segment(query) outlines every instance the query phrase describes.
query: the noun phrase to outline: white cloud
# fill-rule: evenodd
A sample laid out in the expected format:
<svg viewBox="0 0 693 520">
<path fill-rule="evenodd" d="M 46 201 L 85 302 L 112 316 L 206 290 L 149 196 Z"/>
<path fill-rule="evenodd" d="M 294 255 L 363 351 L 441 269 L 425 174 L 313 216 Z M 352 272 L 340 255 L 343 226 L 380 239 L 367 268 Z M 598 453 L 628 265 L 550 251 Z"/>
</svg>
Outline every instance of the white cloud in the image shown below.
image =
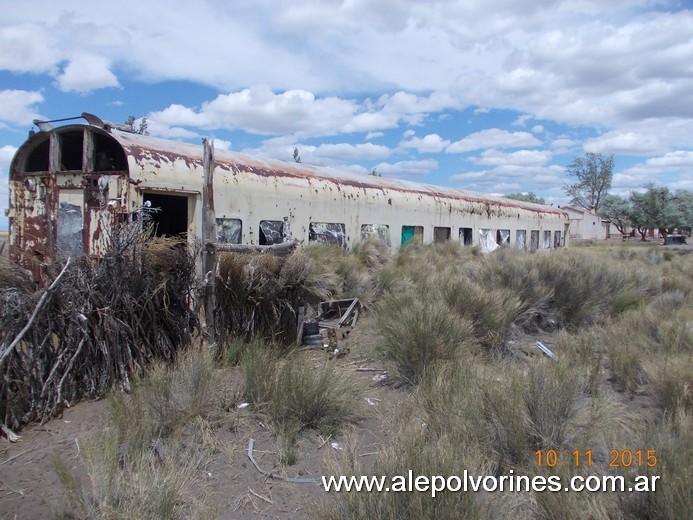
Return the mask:
<svg viewBox="0 0 693 520">
<path fill-rule="evenodd" d="M 70 59 L 70 60 L 63 70 L 56 78 L 59 88 L 63 91 L 87 92 L 101 88 L 110 87 L 119 87 L 119 82 L 115 75 L 111 72 L 109 60 L 101 56 L 89 54 L 78 54 Z"/>
<path fill-rule="evenodd" d="M 36 110 L 35 105 L 44 101 L 44 97 L 40 92 L 21 90 L 2 90 L 0 93 L 0 123 L 5 122 L 18 125 L 30 125 L 34 119 L 41 119 L 40 115 Z"/>
<path fill-rule="evenodd" d="M 493 128 L 473 133 L 462 139 L 451 144 L 446 150 L 447 153 L 462 153 L 485 148 L 506 148 L 529 147 L 541 145 L 541 141 L 528 132 L 510 132 L 497 128 Z"/>
<path fill-rule="evenodd" d="M 509 153 L 504 153 L 494 149 L 484 151 L 480 157 L 472 158 L 472 161 L 478 164 L 493 166 L 505 166 L 509 165 L 522 166 L 541 166 L 548 162 L 551 157 L 551 152 L 544 150 L 521 150 Z"/>
<path fill-rule="evenodd" d="M 672 186 L 686 185 L 687 181 L 691 177 L 690 173 L 693 169 L 693 151 L 681 150 L 651 158 L 615 174 L 613 180 L 614 189 L 628 190 L 639 189 L 646 183 L 659 181 L 660 185 L 665 181 Z"/>
<path fill-rule="evenodd" d="M 32 23 L 17 23 L 19 24 L 0 27 L 0 70 L 6 70 L 14 72 L 26 72 L 33 73 L 50 72 L 60 60 L 60 53 L 57 47 L 57 37 L 53 34 L 44 25 Z M 6 6 L 2 6 L 4 11 Z"/>
<path fill-rule="evenodd" d="M 417 96 L 400 92 L 390 96 L 383 96 L 375 102 L 368 100 L 362 103 L 352 100 L 335 97 L 318 97 L 306 90 L 290 90 L 276 94 L 265 85 L 258 85 L 240 91 L 217 96 L 213 101 L 203 103 L 198 110 L 175 103 L 162 111 L 150 113 L 148 119 L 160 126 L 152 127 L 163 130 L 167 126 L 187 126 L 205 129 L 241 129 L 248 132 L 267 135 L 292 133 L 300 137 L 335 135 L 342 133 L 369 132 L 395 128 L 400 122 L 420 121 L 428 111 L 442 110 L 456 103 L 451 97 L 433 93 L 428 96 Z"/>
<path fill-rule="evenodd" d="M 429 134 L 421 138 L 414 137 L 406 141 L 403 141 L 400 145 L 401 147 L 406 149 L 410 148 L 415 149 L 420 153 L 438 153 L 442 151 L 450 145 L 450 141 L 441 137 L 439 134 Z"/>
<path fill-rule="evenodd" d="M 466 189 L 487 193 L 498 191 L 496 187 L 500 185 L 517 186 L 512 191 L 531 191 L 537 193 L 544 193 L 553 191 L 559 193 L 563 186 L 563 169 L 558 166 L 537 166 L 515 165 L 509 164 L 486 170 L 456 173 L 450 177 L 450 181 L 461 186 Z"/>
<path fill-rule="evenodd" d="M 375 166 L 378 173 L 386 177 L 405 178 L 418 178 L 425 177 L 438 168 L 438 161 L 431 159 L 415 161 L 401 161 L 393 164 L 387 163 L 381 163 Z"/>
</svg>

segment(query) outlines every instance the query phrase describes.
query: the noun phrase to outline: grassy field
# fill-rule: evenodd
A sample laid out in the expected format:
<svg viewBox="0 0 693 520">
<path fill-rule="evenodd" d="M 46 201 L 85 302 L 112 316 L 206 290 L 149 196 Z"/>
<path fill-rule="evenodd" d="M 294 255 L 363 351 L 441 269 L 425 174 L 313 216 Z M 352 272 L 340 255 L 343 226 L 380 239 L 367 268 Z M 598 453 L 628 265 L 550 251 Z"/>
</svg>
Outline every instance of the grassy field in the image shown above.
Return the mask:
<svg viewBox="0 0 693 520">
<path fill-rule="evenodd" d="M 199 475 L 218 454 L 229 452 L 229 475 L 248 461 L 241 455 L 259 423 L 270 432 L 274 456 L 264 461 L 276 475 L 291 475 L 300 469 L 312 475 L 439 475 L 546 476 L 612 476 L 660 475 L 656 493 L 477 492 L 411 493 L 312 493 L 300 499 L 303 516 L 325 519 L 379 518 L 680 519 L 690 514 L 693 449 L 691 377 L 693 362 L 693 256 L 652 246 L 609 244 L 530 254 L 502 250 L 490 256 L 451 244 L 437 246 L 410 245 L 392 259 L 375 243 L 367 243 L 350 253 L 324 247 L 305 248 L 284 266 L 271 265 L 272 272 L 300 271 L 305 295 L 362 298 L 368 311 L 348 341 L 349 356 L 329 360 L 326 353 L 293 348 L 260 338 L 228 338 L 214 349 L 193 346 L 173 364 L 156 364 L 134 382 L 129 396 L 118 392 L 110 396 L 105 433 L 87 438 L 82 455 L 88 475 L 87 484 L 78 484 L 62 459 L 53 461 L 71 500 L 70 513 L 80 518 L 243 518 L 259 513 L 238 507 L 234 517 L 199 487 Z M 376 383 L 357 374 L 356 366 L 385 367 L 388 377 Z M 393 406 L 365 406 L 363 397 L 375 393 Z M 343 450 L 319 451 L 327 440 L 338 440 Z M 557 356 L 550 359 L 535 346 L 539 339 Z M 263 281 L 267 293 L 278 294 L 273 277 Z M 366 438 L 373 441 L 367 457 L 359 455 Z M 308 439 L 321 439 L 319 448 L 305 449 Z M 263 302 L 269 317 L 276 306 Z"/>
</svg>

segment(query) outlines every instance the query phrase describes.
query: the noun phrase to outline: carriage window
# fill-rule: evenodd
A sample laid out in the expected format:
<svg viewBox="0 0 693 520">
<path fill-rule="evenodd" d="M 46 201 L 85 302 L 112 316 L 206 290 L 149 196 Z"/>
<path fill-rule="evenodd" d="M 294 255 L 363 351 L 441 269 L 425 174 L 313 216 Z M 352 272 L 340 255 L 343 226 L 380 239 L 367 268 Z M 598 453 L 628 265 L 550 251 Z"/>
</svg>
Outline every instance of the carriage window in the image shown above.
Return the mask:
<svg viewBox="0 0 693 520">
<path fill-rule="evenodd" d="M 450 240 L 451 232 L 451 228 L 447 227 L 434 227 L 434 243 L 442 243 Z"/>
<path fill-rule="evenodd" d="M 74 131 L 72 132 L 66 132 L 59 135 L 60 143 L 60 171 L 81 171 L 83 168 L 82 158 L 83 142 L 83 131 Z"/>
<path fill-rule="evenodd" d="M 473 228 L 459 228 L 459 239 L 462 244 L 466 246 L 470 246 L 473 245 Z"/>
<path fill-rule="evenodd" d="M 544 231 L 543 238 L 543 242 L 542 247 L 545 249 L 551 248 L 551 231 Z"/>
<path fill-rule="evenodd" d="M 83 253 L 83 215 L 82 211 L 84 203 L 84 191 L 78 190 L 61 189 L 59 193 L 58 218 L 57 227 L 57 247 L 60 253 L 65 256 L 81 256 Z"/>
<path fill-rule="evenodd" d="M 39 143 L 31 152 L 27 158 L 25 168 L 25 172 L 32 172 L 49 171 L 49 159 L 50 141 L 47 137 L 43 142 Z"/>
<path fill-rule="evenodd" d="M 346 247 L 346 238 L 345 225 L 341 223 L 310 222 L 309 227 L 309 241 L 337 245 L 342 248 Z"/>
<path fill-rule="evenodd" d="M 93 163 L 95 171 L 111 171 L 116 170 L 121 171 L 127 169 L 127 159 L 121 146 L 112 138 L 94 132 L 93 137 L 94 142 L 93 151 Z"/>
<path fill-rule="evenodd" d="M 402 226 L 401 245 L 405 245 L 405 244 L 413 239 L 414 239 L 422 243 L 423 239 L 423 226 Z"/>
<path fill-rule="evenodd" d="M 533 230 L 531 231 L 530 242 L 530 251 L 535 251 L 539 249 L 539 230 Z"/>
<path fill-rule="evenodd" d="M 509 244 L 510 242 L 510 230 L 504 229 L 499 229 L 496 233 L 496 242 L 500 245 Z"/>
<path fill-rule="evenodd" d="M 391 243 L 389 225 L 371 224 L 365 224 L 361 226 L 361 241 L 366 240 L 368 236 L 374 235 L 383 242 L 389 246 Z"/>
<path fill-rule="evenodd" d="M 561 231 L 555 231 L 554 234 L 554 247 L 556 248 L 560 248 L 561 246 Z"/>
<path fill-rule="evenodd" d="M 480 243 L 482 252 L 492 252 L 496 250 L 499 246 L 494 239 L 491 229 L 479 229 Z"/>
<path fill-rule="evenodd" d="M 519 250 L 524 250 L 526 247 L 526 230 L 517 230 L 516 235 L 515 248 Z"/>
<path fill-rule="evenodd" d="M 216 241 L 223 243 L 240 244 L 242 235 L 242 222 L 240 219 L 224 218 L 216 218 Z"/>
<path fill-rule="evenodd" d="M 283 242 L 284 229 L 284 225 L 283 221 L 279 221 L 261 220 L 259 226 L 259 245 L 269 245 L 278 244 Z"/>
</svg>

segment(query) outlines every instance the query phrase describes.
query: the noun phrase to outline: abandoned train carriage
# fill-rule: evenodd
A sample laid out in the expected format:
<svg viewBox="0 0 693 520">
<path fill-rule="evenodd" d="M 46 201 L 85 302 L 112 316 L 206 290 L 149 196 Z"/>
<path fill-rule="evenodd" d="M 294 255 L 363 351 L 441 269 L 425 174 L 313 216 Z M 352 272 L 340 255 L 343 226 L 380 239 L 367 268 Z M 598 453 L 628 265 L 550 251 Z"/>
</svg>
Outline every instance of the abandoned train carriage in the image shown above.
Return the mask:
<svg viewBox="0 0 693 520">
<path fill-rule="evenodd" d="M 209 146 L 170 141 L 128 132 L 88 114 L 82 115 L 90 124 L 69 124 L 36 132 L 18 149 L 10 168 L 10 250 L 14 259 L 37 274 L 40 266 L 58 253 L 101 256 L 109 249 L 112 226 L 132 218 L 144 205 L 161 209 L 152 216 L 157 222 L 157 234 L 186 233 L 189 240 L 202 239 L 205 218 L 211 210 L 216 226 L 216 242 L 269 245 L 293 239 L 334 243 L 347 248 L 370 233 L 376 233 L 395 251 L 408 240 L 417 237 L 425 243 L 451 240 L 492 250 L 498 243 L 533 250 L 564 246 L 568 236 L 568 215 L 559 209 L 441 187 L 274 160 L 261 160 L 244 154 L 210 150 Z"/>
</svg>

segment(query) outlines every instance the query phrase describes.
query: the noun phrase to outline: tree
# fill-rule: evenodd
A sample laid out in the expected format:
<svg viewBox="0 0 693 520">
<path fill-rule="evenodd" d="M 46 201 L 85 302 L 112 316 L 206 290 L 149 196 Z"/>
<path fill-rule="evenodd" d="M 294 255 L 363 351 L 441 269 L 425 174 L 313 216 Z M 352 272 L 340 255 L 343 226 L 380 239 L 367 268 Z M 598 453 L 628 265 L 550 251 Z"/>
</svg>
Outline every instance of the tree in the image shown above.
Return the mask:
<svg viewBox="0 0 693 520">
<path fill-rule="evenodd" d="M 631 201 L 623 197 L 612 195 L 606 195 L 602 200 L 598 214 L 602 217 L 610 221 L 617 229 L 621 234 L 625 234 L 627 228 L 632 225 L 633 209 Z"/>
<path fill-rule="evenodd" d="M 148 127 L 147 117 L 143 116 L 140 120 L 139 124 L 137 128 L 135 127 L 136 117 L 130 114 L 124 123 L 126 127 L 127 127 L 133 132 L 139 134 L 145 135 L 149 135 L 149 132 L 147 131 Z"/>
<path fill-rule="evenodd" d="M 667 187 L 657 187 L 650 183 L 644 186 L 646 191 L 642 193 L 632 192 L 631 197 L 633 208 L 632 222 L 640 229 L 657 228 L 666 241 L 667 235 L 672 233 L 676 228 L 684 226 L 685 216 L 681 210 L 681 202 Z M 645 235 L 641 230 L 642 241 Z"/>
<path fill-rule="evenodd" d="M 369 175 L 374 176 L 381 177 L 381 175 L 378 171 L 377 173 L 377 169 L 374 167 L 371 171 Z"/>
<path fill-rule="evenodd" d="M 296 163 L 301 163 L 301 158 L 299 154 L 299 151 L 297 147 L 295 147 L 293 153 L 293 158 Z"/>
<path fill-rule="evenodd" d="M 541 197 L 538 197 L 535 193 L 531 192 L 524 193 L 518 192 L 516 193 L 512 193 L 504 196 L 505 198 L 509 198 L 515 200 L 521 201 L 538 204 L 546 204 L 545 199 Z"/>
<path fill-rule="evenodd" d="M 583 157 L 579 157 L 573 160 L 566 169 L 567 174 L 577 179 L 576 183 L 566 185 L 564 189 L 566 193 L 571 199 L 571 203 L 589 210 L 598 211 L 604 196 L 606 196 L 611 186 L 613 175 L 614 159 L 613 155 L 606 157 L 599 153 L 587 152 Z"/>
</svg>

